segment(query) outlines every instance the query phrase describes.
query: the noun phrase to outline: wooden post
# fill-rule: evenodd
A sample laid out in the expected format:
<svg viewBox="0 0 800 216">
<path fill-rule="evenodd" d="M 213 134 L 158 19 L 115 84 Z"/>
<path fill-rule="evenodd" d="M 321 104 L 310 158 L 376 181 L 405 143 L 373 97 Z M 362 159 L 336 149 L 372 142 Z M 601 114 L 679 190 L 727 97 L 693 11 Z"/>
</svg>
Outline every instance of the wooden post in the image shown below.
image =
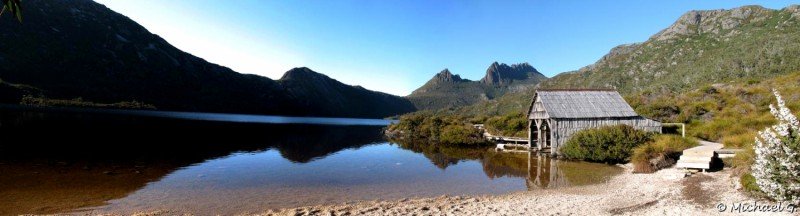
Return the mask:
<svg viewBox="0 0 800 216">
<path fill-rule="evenodd" d="M 548 127 L 548 133 L 549 137 L 548 138 L 548 142 L 550 142 L 550 147 L 551 155 L 554 156 L 557 154 L 557 151 L 559 147 L 557 142 L 554 142 L 555 138 L 555 133 L 554 126 L 551 119 L 547 119 Z"/>
<path fill-rule="evenodd" d="M 529 150 L 532 149 L 532 144 L 533 140 L 532 139 L 532 122 L 529 118 L 528 120 L 528 126 L 527 130 L 528 134 L 528 148 Z"/>
<path fill-rule="evenodd" d="M 537 131 L 536 136 L 537 148 L 540 152 L 542 149 L 542 138 L 541 121 L 540 119 L 536 119 L 535 122 Z"/>
<path fill-rule="evenodd" d="M 538 119 L 534 119 L 533 122 L 536 126 L 536 149 L 539 151 L 543 150 L 542 149 L 542 120 Z"/>
<path fill-rule="evenodd" d="M 540 134 L 540 138 L 542 141 L 541 148 L 543 148 L 547 145 L 549 141 L 548 136 L 549 132 L 548 131 L 550 130 L 549 125 L 543 124 L 546 122 L 543 122 L 542 127 L 543 127 L 542 132 L 542 134 Z"/>
<path fill-rule="evenodd" d="M 681 133 L 682 137 L 685 137 L 685 123 L 662 123 L 662 126 L 664 125 L 677 125 L 681 126 Z M 661 134 L 662 132 L 663 134 L 663 127 L 662 128 Z"/>
<path fill-rule="evenodd" d="M 682 137 L 686 138 L 685 137 L 685 124 L 683 123 L 681 123 L 682 129 Z"/>
</svg>

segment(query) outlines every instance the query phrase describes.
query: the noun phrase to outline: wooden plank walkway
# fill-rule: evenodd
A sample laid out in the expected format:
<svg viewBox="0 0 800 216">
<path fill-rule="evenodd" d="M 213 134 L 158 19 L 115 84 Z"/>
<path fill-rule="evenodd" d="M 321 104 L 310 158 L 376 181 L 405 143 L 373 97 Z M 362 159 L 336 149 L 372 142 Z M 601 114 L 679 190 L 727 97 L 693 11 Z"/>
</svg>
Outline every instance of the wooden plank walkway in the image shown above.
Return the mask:
<svg viewBox="0 0 800 216">
<path fill-rule="evenodd" d="M 483 124 L 476 124 L 472 126 L 479 130 L 482 132 L 482 136 L 486 139 L 490 141 L 502 143 L 521 144 L 528 144 L 528 139 L 523 137 L 517 137 L 499 136 L 493 135 L 486 130 Z"/>
<path fill-rule="evenodd" d="M 744 151 L 743 149 L 718 149 L 720 150 L 715 150 L 715 153 L 717 153 L 717 157 L 722 158 L 730 158 L 734 157 L 737 153 Z"/>
<path fill-rule="evenodd" d="M 476 124 L 472 126 L 480 130 L 482 134 L 481 135 L 486 139 L 497 144 L 495 150 L 499 152 L 529 153 L 532 149 L 529 145 L 529 141 L 527 138 L 521 137 L 497 136 L 490 133 L 486 130 L 483 124 Z"/>
<path fill-rule="evenodd" d="M 487 132 L 484 132 L 483 135 L 485 138 L 491 141 L 492 141 L 517 144 L 528 144 L 528 142 L 527 138 L 516 137 L 496 136 L 491 134 Z"/>
<path fill-rule="evenodd" d="M 700 141 L 700 146 L 695 147 L 684 150 L 682 154 L 677 162 L 676 167 L 679 168 L 685 168 L 698 169 L 705 170 L 710 169 L 712 161 L 716 154 L 715 151 L 722 149 L 724 145 L 720 143 L 717 143 L 705 141 Z"/>
</svg>

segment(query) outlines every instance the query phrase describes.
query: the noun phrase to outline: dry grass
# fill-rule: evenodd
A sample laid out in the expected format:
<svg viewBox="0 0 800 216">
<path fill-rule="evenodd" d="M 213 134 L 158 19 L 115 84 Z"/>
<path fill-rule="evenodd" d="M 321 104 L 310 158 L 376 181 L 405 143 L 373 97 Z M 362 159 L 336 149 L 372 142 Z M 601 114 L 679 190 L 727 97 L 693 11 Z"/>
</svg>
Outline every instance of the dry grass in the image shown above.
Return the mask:
<svg viewBox="0 0 800 216">
<path fill-rule="evenodd" d="M 651 173 L 663 168 L 669 167 L 675 163 L 683 150 L 699 145 L 698 142 L 694 140 L 675 135 L 660 135 L 653 140 L 653 141 L 637 147 L 634 150 L 631 160 L 634 166 L 633 173 Z"/>
</svg>

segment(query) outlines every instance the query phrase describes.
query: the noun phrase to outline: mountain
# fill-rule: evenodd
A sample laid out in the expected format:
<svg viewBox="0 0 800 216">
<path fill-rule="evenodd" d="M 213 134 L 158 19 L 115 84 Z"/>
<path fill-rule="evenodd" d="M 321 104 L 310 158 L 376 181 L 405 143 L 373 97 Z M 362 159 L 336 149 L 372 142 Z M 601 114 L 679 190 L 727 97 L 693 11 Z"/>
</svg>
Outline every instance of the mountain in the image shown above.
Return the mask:
<svg viewBox="0 0 800 216">
<path fill-rule="evenodd" d="M 700 85 L 739 79 L 755 79 L 770 78 L 800 69 L 800 24 L 800 6 L 795 5 L 779 10 L 768 9 L 760 6 L 747 6 L 726 10 L 713 10 L 691 11 L 684 14 L 672 25 L 654 35 L 644 42 L 617 46 L 595 63 L 575 71 L 560 74 L 540 84 L 544 88 L 615 88 L 626 94 L 646 90 L 661 92 L 671 92 L 695 88 Z"/>
<path fill-rule="evenodd" d="M 533 67 L 527 63 L 513 64 L 511 66 L 494 62 L 487 70 L 485 77 L 479 81 L 481 83 L 492 86 L 499 86 L 515 84 L 521 84 L 518 82 L 528 82 L 525 84 L 536 84 L 547 78 Z"/>
<path fill-rule="evenodd" d="M 617 46 L 595 63 L 579 70 L 559 74 L 539 84 L 539 88 L 616 88 L 626 96 L 642 94 L 654 94 L 674 95 L 721 83 L 757 83 L 763 80 L 770 80 L 800 71 L 800 24 L 800 6 L 794 5 L 778 10 L 767 9 L 759 6 L 747 6 L 726 10 L 690 11 L 681 16 L 675 23 L 654 35 L 644 42 Z M 522 112 L 529 106 L 533 88 L 525 91 L 513 92 L 493 100 L 480 102 L 453 111 L 464 114 L 498 115 L 515 112 Z"/>
<path fill-rule="evenodd" d="M 516 92 L 531 88 L 543 80 L 548 79 L 530 65 L 526 63 L 508 65 L 502 63 L 494 62 L 488 68 L 484 77 L 478 81 L 473 81 L 461 78 L 459 75 L 453 75 L 447 68 L 440 72 L 422 86 L 414 91 L 407 98 L 414 104 L 417 109 L 424 110 L 430 110 L 446 108 L 454 108 L 474 104 L 483 101 L 487 101 L 503 95 L 509 92 Z"/>
<path fill-rule="evenodd" d="M 449 69 L 444 69 L 444 70 L 436 74 L 426 85 L 430 84 L 431 85 L 441 84 L 448 83 L 452 83 L 467 82 L 470 80 L 462 79 L 459 75 L 455 75 L 450 72 Z"/>
<path fill-rule="evenodd" d="M 385 93 L 368 90 L 360 86 L 350 86 L 342 83 L 327 76 L 313 71 L 304 67 L 299 68 L 295 68 L 285 73 L 282 78 L 278 81 L 281 86 L 284 86 L 288 93 L 303 107 L 309 107 L 317 109 L 316 115 L 329 116 L 362 116 L 385 117 L 414 111 L 414 105 L 406 99 Z"/>
<path fill-rule="evenodd" d="M 288 80 L 280 82 L 261 76 L 238 73 L 226 67 L 214 64 L 178 49 L 130 19 L 90 0 L 25 0 L 24 5 L 25 20 L 21 23 L 6 16 L 0 18 L 0 103 L 20 103 L 25 95 L 43 100 L 67 100 L 74 99 L 81 103 L 106 104 L 130 101 L 151 105 L 161 110 L 168 110 L 285 115 L 359 117 L 384 117 L 409 111 L 408 101 L 400 97 L 379 93 L 333 81 L 323 76 L 298 76 L 288 75 Z M 305 84 L 304 78 L 315 79 L 308 82 L 325 83 L 324 87 Z M 337 95 L 331 98 L 307 98 L 316 95 Z M 370 112 L 358 113 L 353 110 L 370 110 Z M 315 100 L 322 100 L 327 102 L 309 103 Z M 315 106 L 332 104 L 339 103 L 335 106 Z M 364 101 L 373 98 L 379 98 L 374 101 Z M 345 105 L 353 109 L 341 108 Z M 400 107 L 387 107 L 396 104 Z"/>
</svg>

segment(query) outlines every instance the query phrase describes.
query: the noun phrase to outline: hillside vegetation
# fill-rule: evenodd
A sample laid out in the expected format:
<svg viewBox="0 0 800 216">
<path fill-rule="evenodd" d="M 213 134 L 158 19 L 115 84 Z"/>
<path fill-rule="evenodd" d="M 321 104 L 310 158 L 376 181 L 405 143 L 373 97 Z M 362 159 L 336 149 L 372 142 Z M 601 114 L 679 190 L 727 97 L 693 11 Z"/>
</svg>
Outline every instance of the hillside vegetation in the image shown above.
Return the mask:
<svg viewBox="0 0 800 216">
<path fill-rule="evenodd" d="M 657 92 L 647 91 L 629 95 L 625 98 L 640 115 L 663 122 L 672 122 L 687 123 L 687 135 L 707 140 L 720 142 L 729 147 L 748 147 L 754 140 L 756 132 L 774 123 L 774 118 L 770 115 L 768 105 L 775 102 L 770 91 L 774 88 L 781 92 L 787 101 L 787 106 L 796 113 L 800 108 L 800 71 L 786 75 L 766 80 L 745 80 L 704 86 L 694 90 L 680 93 Z"/>
<path fill-rule="evenodd" d="M 674 24 L 654 35 L 646 42 L 618 46 L 595 63 L 576 71 L 560 74 L 542 83 L 541 88 L 615 88 L 624 93 L 633 93 L 646 90 L 675 92 L 694 89 L 702 85 L 744 78 L 753 79 L 763 79 L 800 70 L 800 28 L 800 6 L 794 5 L 780 10 L 774 10 L 756 6 L 747 6 L 726 10 L 691 11 L 684 14 Z"/>
</svg>

